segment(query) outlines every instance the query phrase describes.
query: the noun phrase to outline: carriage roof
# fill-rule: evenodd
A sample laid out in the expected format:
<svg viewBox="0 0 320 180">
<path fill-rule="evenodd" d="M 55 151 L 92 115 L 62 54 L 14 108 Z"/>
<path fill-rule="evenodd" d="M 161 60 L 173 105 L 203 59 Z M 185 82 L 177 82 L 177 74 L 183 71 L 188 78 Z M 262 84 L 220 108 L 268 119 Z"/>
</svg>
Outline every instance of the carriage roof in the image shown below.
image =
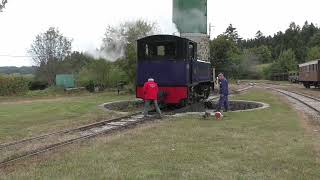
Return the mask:
<svg viewBox="0 0 320 180">
<path fill-rule="evenodd" d="M 317 60 L 316 60 L 308 62 L 301 64 L 299 64 L 299 67 L 302 67 L 311 65 L 315 64 L 319 64 L 320 59 L 319 59 Z"/>
</svg>

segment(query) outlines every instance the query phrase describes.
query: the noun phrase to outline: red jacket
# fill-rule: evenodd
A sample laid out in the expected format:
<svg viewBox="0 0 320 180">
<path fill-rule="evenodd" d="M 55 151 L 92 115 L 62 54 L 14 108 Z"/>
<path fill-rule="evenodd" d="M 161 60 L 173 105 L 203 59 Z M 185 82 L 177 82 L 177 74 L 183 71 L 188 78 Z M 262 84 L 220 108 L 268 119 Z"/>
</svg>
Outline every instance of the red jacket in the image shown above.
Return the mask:
<svg viewBox="0 0 320 180">
<path fill-rule="evenodd" d="M 147 100 L 157 100 L 158 98 L 158 87 L 157 83 L 150 81 L 151 82 L 146 82 L 144 85 L 143 89 L 144 95 L 144 99 Z"/>
</svg>

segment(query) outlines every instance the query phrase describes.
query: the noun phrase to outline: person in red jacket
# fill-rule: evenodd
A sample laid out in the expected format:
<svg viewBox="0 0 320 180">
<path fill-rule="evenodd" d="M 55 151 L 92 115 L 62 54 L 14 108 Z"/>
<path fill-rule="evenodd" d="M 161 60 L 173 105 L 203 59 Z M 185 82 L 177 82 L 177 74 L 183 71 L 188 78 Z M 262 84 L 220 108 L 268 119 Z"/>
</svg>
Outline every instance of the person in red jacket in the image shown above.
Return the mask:
<svg viewBox="0 0 320 180">
<path fill-rule="evenodd" d="M 158 105 L 158 101 L 157 103 L 158 97 L 158 87 L 157 83 L 154 82 L 154 79 L 150 78 L 149 77 L 148 82 L 145 83 L 143 88 L 144 96 L 145 105 L 144 106 L 144 117 L 147 117 L 151 101 L 152 103 L 153 101 L 156 108 L 156 110 L 159 114 L 160 119 L 161 117 L 161 111 Z"/>
</svg>

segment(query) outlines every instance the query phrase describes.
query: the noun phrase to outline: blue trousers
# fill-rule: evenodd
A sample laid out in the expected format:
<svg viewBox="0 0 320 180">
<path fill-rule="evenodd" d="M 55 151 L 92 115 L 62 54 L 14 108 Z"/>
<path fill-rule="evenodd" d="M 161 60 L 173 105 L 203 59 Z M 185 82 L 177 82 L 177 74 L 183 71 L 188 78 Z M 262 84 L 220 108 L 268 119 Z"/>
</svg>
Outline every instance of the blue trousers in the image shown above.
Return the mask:
<svg viewBox="0 0 320 180">
<path fill-rule="evenodd" d="M 228 112 L 229 107 L 228 96 L 222 95 L 220 95 L 219 103 L 217 109 L 217 111 L 220 111 L 223 106 L 226 112 L 227 110 Z"/>
</svg>

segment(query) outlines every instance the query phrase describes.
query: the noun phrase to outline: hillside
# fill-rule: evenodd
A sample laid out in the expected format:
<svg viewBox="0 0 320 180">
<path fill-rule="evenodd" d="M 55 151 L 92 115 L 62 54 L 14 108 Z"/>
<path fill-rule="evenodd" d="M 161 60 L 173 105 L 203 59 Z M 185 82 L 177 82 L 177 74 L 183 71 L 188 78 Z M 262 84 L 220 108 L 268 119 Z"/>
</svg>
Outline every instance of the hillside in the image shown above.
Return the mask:
<svg viewBox="0 0 320 180">
<path fill-rule="evenodd" d="M 6 66 L 4 67 L 0 67 L 0 74 L 23 74 L 21 75 L 29 74 L 33 74 L 35 73 L 36 67 L 34 66 L 24 66 L 20 67 L 10 66 Z"/>
</svg>

